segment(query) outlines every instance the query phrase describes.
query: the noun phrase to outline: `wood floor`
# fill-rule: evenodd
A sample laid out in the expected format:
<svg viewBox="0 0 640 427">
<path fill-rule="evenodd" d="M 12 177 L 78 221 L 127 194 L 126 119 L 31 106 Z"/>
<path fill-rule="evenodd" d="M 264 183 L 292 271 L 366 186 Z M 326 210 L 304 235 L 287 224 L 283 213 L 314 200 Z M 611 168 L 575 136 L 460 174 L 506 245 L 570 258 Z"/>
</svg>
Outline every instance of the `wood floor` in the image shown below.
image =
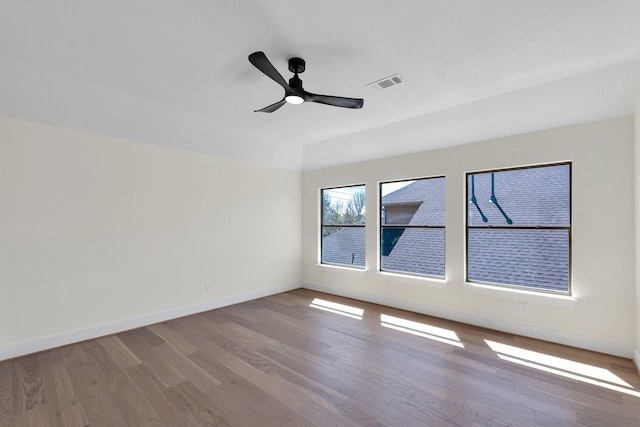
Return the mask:
<svg viewBox="0 0 640 427">
<path fill-rule="evenodd" d="M 508 426 L 640 426 L 640 380 L 630 360 L 557 345 L 306 290 L 298 290 L 0 363 L 0 426 L 171 426 Z"/>
</svg>

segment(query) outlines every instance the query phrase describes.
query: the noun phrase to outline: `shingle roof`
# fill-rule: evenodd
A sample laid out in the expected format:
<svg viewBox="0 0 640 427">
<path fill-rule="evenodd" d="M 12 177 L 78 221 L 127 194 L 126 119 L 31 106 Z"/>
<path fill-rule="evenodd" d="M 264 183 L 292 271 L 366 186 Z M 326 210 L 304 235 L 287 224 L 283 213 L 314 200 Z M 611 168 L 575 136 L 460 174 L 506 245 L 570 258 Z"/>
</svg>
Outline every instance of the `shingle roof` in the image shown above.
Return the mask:
<svg viewBox="0 0 640 427">
<path fill-rule="evenodd" d="M 470 228 L 468 235 L 468 278 L 474 281 L 501 283 L 563 291 L 568 290 L 569 274 L 569 238 L 567 230 L 539 230 Z M 570 222 L 569 165 L 557 165 L 552 167 L 511 170 L 508 174 L 495 173 L 494 194 L 500 206 L 513 223 L 511 227 L 536 225 L 553 226 L 568 226 Z M 382 256 L 382 270 L 403 271 L 436 276 L 444 276 L 444 229 L 418 229 L 406 228 L 388 256 Z M 382 205 L 422 202 L 411 220 L 410 225 L 445 225 L 444 179 L 428 179 L 417 181 L 383 197 Z M 323 262 L 351 264 L 352 256 L 356 265 L 364 265 L 365 235 L 363 228 L 345 228 L 323 239 Z M 510 226 L 495 204 L 491 202 L 491 173 L 474 174 L 474 184 L 477 203 L 489 222 L 484 223 L 476 208 L 469 202 L 469 226 Z M 468 178 L 468 198 L 471 199 L 471 174 Z"/>
<path fill-rule="evenodd" d="M 390 271 L 407 272 L 444 277 L 444 241 L 445 229 L 420 229 L 410 228 L 405 230 L 389 255 L 382 257 L 382 269 Z"/>
<path fill-rule="evenodd" d="M 556 165 L 556 166 L 509 170 L 508 174 L 496 173 L 494 191 L 497 200 L 505 212 L 513 221 L 513 226 L 528 226 L 532 225 L 557 226 L 567 226 L 570 222 L 569 208 L 570 190 L 568 183 L 570 170 L 570 165 Z M 476 208 L 470 202 L 468 221 L 469 225 L 508 225 L 504 217 L 491 201 L 491 172 L 474 174 L 475 194 L 479 206 L 489 221 L 484 223 Z M 471 200 L 471 174 L 468 178 L 468 200 Z"/>
<path fill-rule="evenodd" d="M 327 263 L 344 264 L 348 265 L 365 266 L 365 227 L 344 227 L 322 239 L 322 262 Z"/>
<path fill-rule="evenodd" d="M 470 280 L 480 282 L 500 283 L 562 291 L 566 291 L 568 287 L 569 267 L 568 232 L 564 230 L 480 229 L 470 229 L 468 237 L 468 276 Z"/>
<path fill-rule="evenodd" d="M 473 281 L 502 283 L 567 292 L 569 284 L 569 235 L 567 229 L 547 230 L 515 229 L 520 226 L 540 226 L 565 227 L 570 225 L 570 164 L 551 166 L 512 170 L 494 175 L 494 193 L 499 205 L 513 224 L 508 224 L 505 217 L 491 200 L 491 172 L 473 174 L 477 203 L 488 221 L 484 223 L 476 207 L 471 202 L 471 175 L 468 175 L 468 225 L 473 226 L 486 226 L 515 227 L 511 229 L 468 229 L 468 278 Z"/>
<path fill-rule="evenodd" d="M 420 225 L 445 226 L 445 178 L 420 179 L 383 197 L 382 202 L 383 206 L 404 203 L 420 203 L 420 207 L 411 220 L 410 225 Z"/>
<path fill-rule="evenodd" d="M 445 233 L 444 229 L 424 229 L 406 228 L 388 256 L 382 256 L 381 266 L 383 270 L 413 273 L 444 277 L 444 243 Z M 440 178 L 418 180 L 383 197 L 382 202 L 383 206 L 395 205 L 405 203 L 421 203 L 411 219 L 409 225 L 445 226 L 445 178 Z"/>
</svg>

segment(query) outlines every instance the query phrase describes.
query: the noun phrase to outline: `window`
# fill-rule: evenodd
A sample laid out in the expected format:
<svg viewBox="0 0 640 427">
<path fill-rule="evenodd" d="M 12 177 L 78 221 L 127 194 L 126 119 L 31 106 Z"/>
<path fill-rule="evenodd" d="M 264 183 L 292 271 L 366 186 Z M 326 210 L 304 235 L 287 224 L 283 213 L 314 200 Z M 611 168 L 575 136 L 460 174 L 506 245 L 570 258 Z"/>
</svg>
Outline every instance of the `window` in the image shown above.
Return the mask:
<svg viewBox="0 0 640 427">
<path fill-rule="evenodd" d="M 359 267 L 363 268 L 365 264 L 365 185 L 343 187 L 326 189 L 321 190 L 321 263 L 335 264 Z"/>
<path fill-rule="evenodd" d="M 444 278 L 445 220 L 445 177 L 438 177 L 415 180 L 380 183 L 381 206 L 380 221 L 380 270 L 431 276 L 440 278 Z"/>
<path fill-rule="evenodd" d="M 550 292 L 570 293 L 571 191 L 571 163 L 467 174 L 467 282 L 474 282 L 519 287 Z"/>
</svg>

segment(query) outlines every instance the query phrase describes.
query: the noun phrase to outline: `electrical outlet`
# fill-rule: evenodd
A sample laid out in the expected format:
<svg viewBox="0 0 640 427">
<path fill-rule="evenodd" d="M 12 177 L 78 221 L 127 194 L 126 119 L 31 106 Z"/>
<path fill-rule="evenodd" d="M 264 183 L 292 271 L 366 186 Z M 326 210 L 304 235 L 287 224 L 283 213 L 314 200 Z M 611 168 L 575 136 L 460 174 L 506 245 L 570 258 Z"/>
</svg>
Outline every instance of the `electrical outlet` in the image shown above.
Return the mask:
<svg viewBox="0 0 640 427">
<path fill-rule="evenodd" d="M 211 291 L 212 283 L 210 282 L 206 282 L 205 285 L 205 291 L 207 292 Z"/>
<path fill-rule="evenodd" d="M 519 305 L 519 311 L 522 313 L 527 313 L 528 311 L 528 304 L 526 303 L 520 302 Z"/>
</svg>

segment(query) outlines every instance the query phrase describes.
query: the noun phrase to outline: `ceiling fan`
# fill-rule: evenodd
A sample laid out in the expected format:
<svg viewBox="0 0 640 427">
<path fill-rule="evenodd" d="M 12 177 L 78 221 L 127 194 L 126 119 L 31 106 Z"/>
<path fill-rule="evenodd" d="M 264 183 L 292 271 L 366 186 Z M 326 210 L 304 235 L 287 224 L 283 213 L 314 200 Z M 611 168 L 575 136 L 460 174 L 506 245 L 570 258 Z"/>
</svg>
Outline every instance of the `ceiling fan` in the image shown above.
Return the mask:
<svg viewBox="0 0 640 427">
<path fill-rule="evenodd" d="M 362 108 L 363 104 L 363 99 L 357 98 L 350 98 L 315 94 L 305 91 L 302 86 L 302 81 L 297 75 L 305 71 L 305 61 L 301 58 L 294 57 L 289 59 L 288 64 L 288 69 L 295 74 L 287 83 L 280 73 L 274 67 L 262 51 L 258 51 L 249 55 L 248 59 L 255 67 L 284 88 L 285 94 L 282 100 L 261 109 L 254 111 L 270 113 L 282 107 L 285 103 L 298 104 L 305 102 L 314 102 L 339 107 L 357 109 Z"/>
</svg>

